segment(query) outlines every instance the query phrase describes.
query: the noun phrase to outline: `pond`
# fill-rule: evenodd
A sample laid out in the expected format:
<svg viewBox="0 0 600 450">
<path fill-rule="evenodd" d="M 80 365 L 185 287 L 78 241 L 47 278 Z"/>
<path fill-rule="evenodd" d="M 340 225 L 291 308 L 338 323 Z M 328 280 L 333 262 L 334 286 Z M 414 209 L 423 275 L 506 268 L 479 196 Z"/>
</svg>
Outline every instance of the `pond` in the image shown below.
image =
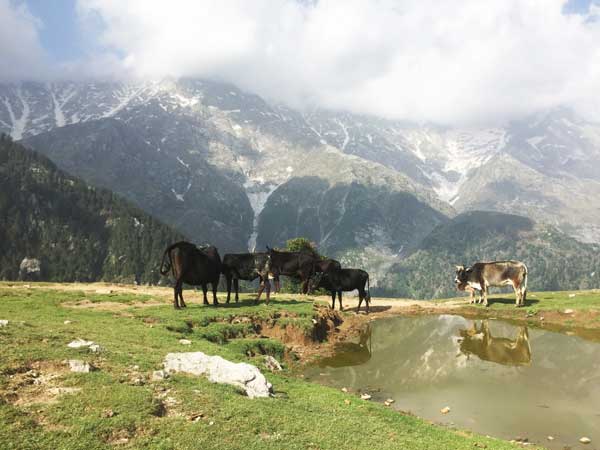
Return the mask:
<svg viewBox="0 0 600 450">
<path fill-rule="evenodd" d="M 338 347 L 335 356 L 321 360 L 318 365 L 310 366 L 305 373 L 306 378 L 335 387 L 371 393 L 374 401 L 395 400 L 392 407 L 438 423 L 510 440 L 520 437 L 552 449 L 575 448 L 600 448 L 600 344 L 564 334 L 519 326 L 496 320 L 470 320 L 458 316 L 442 315 L 438 316 L 398 317 L 375 321 L 356 343 L 346 343 Z M 579 444 L 581 436 L 592 438 L 591 445 Z M 445 406 L 451 409 L 446 415 L 441 412 Z"/>
</svg>

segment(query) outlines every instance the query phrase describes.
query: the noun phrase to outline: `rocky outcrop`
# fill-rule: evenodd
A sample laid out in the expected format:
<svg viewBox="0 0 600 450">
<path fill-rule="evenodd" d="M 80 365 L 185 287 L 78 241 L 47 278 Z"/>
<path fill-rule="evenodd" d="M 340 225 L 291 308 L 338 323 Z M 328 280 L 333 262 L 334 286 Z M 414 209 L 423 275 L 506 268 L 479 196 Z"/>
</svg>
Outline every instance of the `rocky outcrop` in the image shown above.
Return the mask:
<svg viewBox="0 0 600 450">
<path fill-rule="evenodd" d="M 164 367 L 167 372 L 181 372 L 196 375 L 206 375 L 209 381 L 216 383 L 222 383 L 232 385 L 242 389 L 250 398 L 263 397 L 269 397 L 272 392 L 272 386 L 265 378 L 257 367 L 246 363 L 233 363 L 219 356 L 210 356 L 200 352 L 188 352 L 184 353 L 169 353 L 165 358 L 164 363 Z"/>
</svg>

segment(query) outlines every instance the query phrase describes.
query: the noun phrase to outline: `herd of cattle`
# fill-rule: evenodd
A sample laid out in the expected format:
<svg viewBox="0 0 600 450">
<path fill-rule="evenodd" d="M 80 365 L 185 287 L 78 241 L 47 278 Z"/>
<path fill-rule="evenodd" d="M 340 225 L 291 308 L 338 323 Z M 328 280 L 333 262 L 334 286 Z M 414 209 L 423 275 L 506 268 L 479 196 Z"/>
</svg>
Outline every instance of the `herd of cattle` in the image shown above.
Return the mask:
<svg viewBox="0 0 600 450">
<path fill-rule="evenodd" d="M 335 296 L 338 296 L 340 309 L 342 309 L 342 291 L 358 290 L 359 296 L 358 312 L 364 299 L 368 314 L 370 299 L 368 273 L 360 269 L 342 268 L 338 261 L 331 259 L 322 259 L 305 252 L 296 252 L 278 251 L 267 247 L 268 252 L 252 253 L 226 254 L 222 260 L 217 249 L 212 246 L 198 248 L 193 244 L 183 241 L 170 245 L 164 252 L 160 270 L 161 274 L 166 275 L 170 271 L 175 279 L 174 294 L 174 307 L 178 309 L 186 306 L 182 294 L 183 283 L 203 288 L 204 304 L 209 304 L 207 296 L 208 284 L 212 286 L 213 304 L 217 305 L 217 290 L 221 274 L 225 276 L 227 287 L 227 302 L 229 304 L 233 285 L 236 303 L 239 299 L 239 280 L 253 281 L 259 277 L 261 287 L 256 302 L 258 303 L 262 290 L 266 287 L 267 303 L 269 302 L 270 286 L 269 278 L 274 280 L 276 293 L 280 287 L 280 276 L 286 276 L 300 281 L 303 295 L 314 289 L 324 289 L 330 292 L 332 297 L 332 308 L 335 308 Z"/>
<path fill-rule="evenodd" d="M 164 252 L 160 270 L 161 274 L 165 275 L 171 272 L 175 279 L 174 294 L 174 307 L 178 309 L 186 306 L 182 293 L 184 283 L 190 285 L 202 287 L 204 304 L 209 304 L 207 296 L 208 284 L 212 286 L 213 305 L 218 305 L 217 290 L 221 274 L 225 276 L 227 288 L 227 303 L 229 303 L 233 286 L 235 293 L 235 302 L 239 301 L 239 280 L 253 281 L 259 278 L 260 286 L 256 304 L 262 292 L 266 287 L 266 302 L 269 303 L 270 293 L 270 278 L 275 281 L 275 293 L 280 289 L 280 276 L 286 276 L 300 281 L 302 293 L 306 294 L 315 289 L 324 289 L 330 292 L 334 309 L 336 294 L 342 310 L 342 292 L 357 290 L 359 295 L 358 313 L 364 299 L 368 315 L 370 302 L 369 277 L 368 273 L 360 269 L 342 268 L 338 261 L 331 259 L 322 259 L 306 252 L 292 252 L 275 250 L 267 247 L 267 252 L 227 254 L 221 259 L 218 250 L 214 246 L 198 247 L 191 243 L 182 241 L 171 245 Z M 475 301 L 475 290 L 479 293 L 479 301 L 488 306 L 488 289 L 493 286 L 513 286 L 516 296 L 516 306 L 523 306 L 526 300 L 527 284 L 527 267 L 520 261 L 498 261 L 494 262 L 479 262 L 470 267 L 456 266 L 455 284 L 459 290 L 471 292 L 471 303 Z"/>
</svg>

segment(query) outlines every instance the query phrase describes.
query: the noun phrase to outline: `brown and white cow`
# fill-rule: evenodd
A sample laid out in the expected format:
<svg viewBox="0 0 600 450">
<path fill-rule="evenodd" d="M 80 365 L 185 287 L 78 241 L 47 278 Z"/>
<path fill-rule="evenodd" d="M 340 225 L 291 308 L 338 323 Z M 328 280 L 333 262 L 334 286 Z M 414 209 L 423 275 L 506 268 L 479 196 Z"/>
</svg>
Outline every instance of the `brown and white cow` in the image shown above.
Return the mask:
<svg viewBox="0 0 600 450">
<path fill-rule="evenodd" d="M 488 307 L 488 291 L 490 286 L 512 286 L 515 292 L 517 307 L 525 305 L 527 289 L 527 280 L 528 270 L 524 263 L 517 261 L 496 261 L 492 262 L 477 262 L 470 267 L 456 266 L 456 271 L 455 282 L 459 290 L 471 289 L 471 303 L 474 299 L 473 290 L 480 291 L 479 301 L 483 301 L 484 305 Z"/>
</svg>

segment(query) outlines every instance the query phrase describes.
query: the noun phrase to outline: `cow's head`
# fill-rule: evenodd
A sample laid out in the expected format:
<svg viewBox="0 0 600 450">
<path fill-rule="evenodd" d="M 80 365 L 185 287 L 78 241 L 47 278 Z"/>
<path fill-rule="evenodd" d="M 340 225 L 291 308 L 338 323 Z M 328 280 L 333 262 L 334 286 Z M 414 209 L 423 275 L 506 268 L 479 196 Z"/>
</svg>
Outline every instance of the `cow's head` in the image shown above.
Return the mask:
<svg viewBox="0 0 600 450">
<path fill-rule="evenodd" d="M 466 286 L 468 280 L 469 274 L 470 273 L 472 269 L 470 268 L 465 268 L 465 267 L 461 265 L 457 265 L 456 268 L 455 277 L 454 281 L 457 286 L 460 289 L 461 286 Z"/>
</svg>

